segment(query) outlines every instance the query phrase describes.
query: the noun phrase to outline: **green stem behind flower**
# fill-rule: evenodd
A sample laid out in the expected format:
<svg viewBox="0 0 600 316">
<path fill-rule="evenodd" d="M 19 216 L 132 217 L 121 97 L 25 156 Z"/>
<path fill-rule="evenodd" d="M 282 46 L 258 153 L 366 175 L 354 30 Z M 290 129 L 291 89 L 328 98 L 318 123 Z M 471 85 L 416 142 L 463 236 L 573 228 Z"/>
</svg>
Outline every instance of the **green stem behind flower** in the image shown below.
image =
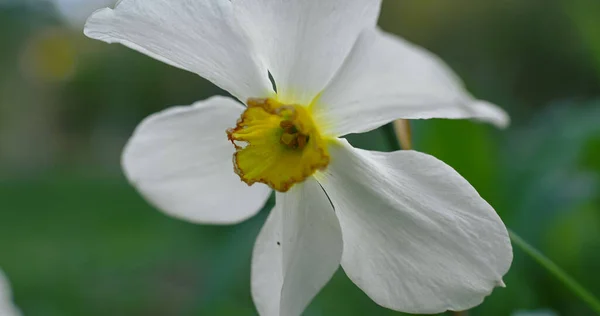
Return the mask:
<svg viewBox="0 0 600 316">
<path fill-rule="evenodd" d="M 562 269 L 538 250 L 529 244 L 513 231 L 509 229 L 509 234 L 513 244 L 517 245 L 518 247 L 557 278 L 575 294 L 580 297 L 583 301 L 587 303 L 590 308 L 600 315 L 600 301 L 595 297 Z"/>
<path fill-rule="evenodd" d="M 512 242 L 524 252 L 559 280 L 570 290 L 581 299 L 593 310 L 600 316 L 600 301 L 592 294 L 582 286 L 562 269 L 538 250 L 529 244 L 513 231 L 509 229 L 509 235 Z M 412 149 L 412 135 L 409 120 L 398 120 L 394 122 L 394 127 L 395 133 L 402 149 L 407 150 Z M 461 312 L 454 312 L 454 315 L 465 315 Z"/>
</svg>

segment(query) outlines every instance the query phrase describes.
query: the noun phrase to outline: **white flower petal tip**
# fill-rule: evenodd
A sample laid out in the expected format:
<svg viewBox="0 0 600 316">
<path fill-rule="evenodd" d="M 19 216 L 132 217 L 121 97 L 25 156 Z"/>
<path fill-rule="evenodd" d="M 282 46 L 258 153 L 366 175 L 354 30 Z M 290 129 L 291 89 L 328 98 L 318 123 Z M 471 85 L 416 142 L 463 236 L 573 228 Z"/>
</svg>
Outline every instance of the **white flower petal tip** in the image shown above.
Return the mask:
<svg viewBox="0 0 600 316">
<path fill-rule="evenodd" d="M 57 10 L 63 18 L 73 26 L 78 28 L 83 26 L 86 20 L 90 15 L 92 13 L 100 8 L 111 6 L 115 3 L 115 0 L 85 0 L 81 1 L 63 0 L 51 0 Z"/>
<path fill-rule="evenodd" d="M 469 105 L 474 110 L 473 118 L 480 121 L 490 123 L 499 128 L 503 129 L 507 128 L 510 124 L 510 117 L 503 109 L 498 106 L 486 101 L 478 100 Z"/>
<path fill-rule="evenodd" d="M 178 0 L 170 1 L 148 0 L 121 0 L 116 4 L 114 9 L 106 8 L 97 11 L 88 18 L 84 30 L 86 36 L 109 43 L 119 43 L 170 65 L 196 73 L 245 102 L 249 97 L 266 97 L 273 93 L 267 74 L 267 70 L 254 51 L 254 45 L 244 32 L 234 15 L 232 2 L 227 0 L 202 0 L 192 1 Z"/>
<path fill-rule="evenodd" d="M 226 131 L 237 119 L 244 109 L 236 100 L 223 97 L 214 97 L 190 106 L 170 108 L 146 118 L 136 129 L 124 150 L 122 158 L 122 166 L 128 179 L 148 201 L 164 212 L 175 217 L 196 223 L 213 224 L 233 224 L 238 223 L 256 214 L 264 205 L 271 191 L 267 186 L 260 184 L 249 187 L 234 174 L 231 158 L 235 150 L 227 139 Z"/>
<path fill-rule="evenodd" d="M 330 167 L 319 176 L 320 182 L 325 189 L 333 204 L 342 229 L 344 245 L 342 266 L 351 280 L 378 304 L 394 310 L 411 313 L 437 313 L 449 310 L 466 310 L 478 305 L 498 286 L 503 286 L 502 277 L 509 270 L 513 257 L 512 248 L 506 227 L 491 206 L 481 198 L 474 188 L 452 168 L 432 156 L 412 151 L 400 151 L 392 153 L 371 152 L 353 148 L 345 141 L 330 147 L 332 161 Z"/>
<path fill-rule="evenodd" d="M 498 287 L 505 288 L 506 286 L 506 285 L 502 279 L 500 280 L 499 280 L 496 286 Z"/>
<path fill-rule="evenodd" d="M 303 183 L 295 186 L 286 194 L 277 193 L 277 205 L 272 211 L 257 239 L 253 254 L 252 265 L 252 293 L 253 299 L 261 316 L 299 316 L 338 269 L 342 255 L 343 244 L 340 226 L 330 202 L 318 182 L 313 179 L 309 179 Z"/>
<path fill-rule="evenodd" d="M 474 119 L 489 122 L 501 127 L 507 126 L 509 121 L 508 116 L 503 110 L 487 102 L 474 100 L 470 94 L 466 91 L 462 82 L 442 60 L 428 51 L 392 34 L 387 33 L 375 28 L 370 28 L 363 31 L 340 69 L 324 90 L 315 106 L 315 114 L 318 120 L 328 123 L 325 133 L 334 136 L 341 136 L 351 133 L 359 133 L 371 130 L 397 119 L 424 119 L 437 118 L 460 119 Z"/>
<path fill-rule="evenodd" d="M 19 309 L 14 305 L 12 296 L 12 292 L 8 280 L 4 274 L 2 270 L 0 270 L 0 316 L 20 316 L 22 315 Z"/>
</svg>

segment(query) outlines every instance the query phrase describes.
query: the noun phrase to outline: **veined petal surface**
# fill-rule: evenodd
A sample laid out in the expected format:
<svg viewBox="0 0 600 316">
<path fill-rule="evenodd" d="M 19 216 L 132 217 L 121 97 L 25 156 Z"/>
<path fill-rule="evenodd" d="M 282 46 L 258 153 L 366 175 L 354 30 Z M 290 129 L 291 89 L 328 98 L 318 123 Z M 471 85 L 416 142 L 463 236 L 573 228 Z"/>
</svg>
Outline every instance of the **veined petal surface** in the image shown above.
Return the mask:
<svg viewBox="0 0 600 316">
<path fill-rule="evenodd" d="M 8 280 L 0 269 L 0 316 L 20 316 L 21 314 L 20 310 L 14 305 L 12 296 L 12 292 Z"/>
<path fill-rule="evenodd" d="M 232 0 L 240 22 L 254 41 L 264 61 L 275 80 L 281 101 L 290 104 L 309 104 L 325 86 L 335 73 L 347 55 L 363 28 L 376 26 L 382 0 Z"/>
<path fill-rule="evenodd" d="M 268 72 L 256 56 L 254 47 L 235 19 L 231 1 L 226 0 L 121 0 L 114 9 L 106 8 L 95 12 L 86 22 L 85 33 L 89 37 L 111 43 L 119 43 L 171 65 L 196 73 L 229 92 L 244 102 L 251 97 L 268 97 L 273 93 L 268 78 Z"/>
<path fill-rule="evenodd" d="M 146 118 L 137 128 L 125 148 L 122 159 L 122 166 L 129 181 L 155 206 L 170 215 L 193 222 L 215 224 L 233 224 L 244 220 L 256 214 L 263 206 L 271 192 L 267 186 L 260 184 L 249 187 L 234 173 L 232 159 L 234 148 L 227 139 L 226 130 L 244 112 L 244 107 L 238 102 L 232 99 L 223 97 L 215 97 L 189 106 L 171 108 Z"/>
<path fill-rule="evenodd" d="M 477 305 L 497 286 L 503 286 L 502 277 L 508 270 L 512 261 L 512 249 L 506 228 L 492 207 L 480 197 L 473 187 L 453 169 L 432 156 L 412 151 L 400 151 L 392 153 L 372 152 L 353 148 L 346 142 L 342 141 L 331 146 L 330 150 L 332 161 L 328 169 L 317 177 L 331 199 L 342 228 L 344 247 L 342 266 L 350 279 L 378 304 L 391 309 L 411 313 L 438 313 L 447 310 L 465 310 Z"/>
<path fill-rule="evenodd" d="M 363 31 L 340 70 L 325 89 L 314 107 L 315 119 L 325 123 L 325 134 L 340 136 L 351 133 L 359 133 L 369 131 L 399 118 L 408 119 L 447 118 L 454 119 L 471 118 L 490 122 L 503 128 L 509 121 L 508 115 L 498 107 L 486 102 L 473 99 L 464 88 L 459 78 L 435 55 L 400 38 L 375 28 L 371 28 Z"/>
<path fill-rule="evenodd" d="M 277 193 L 277 205 L 272 211 L 257 239 L 253 254 L 252 265 L 252 292 L 254 301 L 261 316 L 299 316 L 320 290 L 330 279 L 338 268 L 341 259 L 343 246 L 340 226 L 332 206 L 320 185 L 314 179 L 310 178 L 304 182 L 296 185 L 286 193 Z"/>
</svg>

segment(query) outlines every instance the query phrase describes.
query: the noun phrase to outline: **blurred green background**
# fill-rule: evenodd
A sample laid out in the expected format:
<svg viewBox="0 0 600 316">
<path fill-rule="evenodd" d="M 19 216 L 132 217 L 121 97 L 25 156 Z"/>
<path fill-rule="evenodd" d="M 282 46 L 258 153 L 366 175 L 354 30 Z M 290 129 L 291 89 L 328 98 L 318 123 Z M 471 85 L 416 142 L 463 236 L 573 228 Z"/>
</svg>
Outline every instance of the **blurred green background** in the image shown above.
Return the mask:
<svg viewBox="0 0 600 316">
<path fill-rule="evenodd" d="M 138 122 L 149 114 L 172 105 L 184 105 L 224 92 L 197 76 L 165 65 L 126 48 L 86 39 L 81 33 L 86 14 L 112 0 L 62 0 L 52 3 L 39 0 L 0 0 L 0 265 L 12 281 L 16 302 L 27 316 L 114 315 L 255 315 L 249 288 L 251 247 L 268 211 L 240 225 L 230 227 L 198 226 L 170 218 L 151 208 L 126 182 L 119 168 L 120 150 Z M 514 0 L 492 1 L 456 0 L 385 0 L 380 26 L 434 51 L 455 69 L 477 97 L 495 102 L 507 110 L 514 121 L 507 131 L 474 122 L 437 120 L 413 122 L 416 149 L 437 156 L 464 175 L 497 210 L 508 226 L 549 256 L 596 295 L 600 295 L 600 0 Z M 518 311 L 546 309 L 561 315 L 594 315 L 588 307 L 517 248 L 514 263 L 505 280 L 507 288 L 497 290 L 469 315 L 510 315 Z M 376 306 L 340 271 L 306 311 L 306 315 L 400 315 Z M 349 137 L 352 143 L 363 148 L 390 151 L 398 148 L 389 125 L 371 133 Z"/>
</svg>

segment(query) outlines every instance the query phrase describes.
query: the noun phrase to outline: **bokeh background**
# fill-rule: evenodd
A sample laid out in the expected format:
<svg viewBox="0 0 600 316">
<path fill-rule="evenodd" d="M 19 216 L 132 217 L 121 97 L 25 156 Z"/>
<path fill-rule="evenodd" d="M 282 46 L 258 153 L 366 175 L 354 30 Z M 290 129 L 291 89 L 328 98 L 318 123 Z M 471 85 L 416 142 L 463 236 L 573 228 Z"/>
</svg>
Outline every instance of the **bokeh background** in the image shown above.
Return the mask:
<svg viewBox="0 0 600 316">
<path fill-rule="evenodd" d="M 128 185 L 119 168 L 120 150 L 138 122 L 149 114 L 172 105 L 185 105 L 223 92 L 202 78 L 166 65 L 117 45 L 108 45 L 82 36 L 84 18 L 96 8 L 111 4 L 111 0 L 61 0 L 52 2 L 29 0 L 0 0 L 0 265 L 12 281 L 16 302 L 27 316 L 114 315 L 256 315 L 249 292 L 250 256 L 253 242 L 269 210 L 238 226 L 224 227 L 194 225 L 165 216 L 151 207 Z M 513 124 L 505 131 L 474 122 L 438 120 L 412 122 L 416 149 L 434 155 L 456 168 L 495 207 L 507 225 L 545 253 L 596 295 L 600 293 L 600 0 L 514 0 L 492 1 L 456 0 L 385 0 L 380 26 L 434 51 L 452 66 L 475 95 L 502 105 L 511 115 Z M 585 304 L 517 248 L 514 263 L 505 280 L 508 287 L 497 290 L 469 315 L 511 315 L 521 311 L 544 310 L 561 315 L 594 315 Z M 305 315 L 400 315 L 376 306 L 339 271 L 308 309 Z M 366 134 L 349 137 L 357 147 L 386 151 L 399 149 L 390 126 Z"/>
</svg>

